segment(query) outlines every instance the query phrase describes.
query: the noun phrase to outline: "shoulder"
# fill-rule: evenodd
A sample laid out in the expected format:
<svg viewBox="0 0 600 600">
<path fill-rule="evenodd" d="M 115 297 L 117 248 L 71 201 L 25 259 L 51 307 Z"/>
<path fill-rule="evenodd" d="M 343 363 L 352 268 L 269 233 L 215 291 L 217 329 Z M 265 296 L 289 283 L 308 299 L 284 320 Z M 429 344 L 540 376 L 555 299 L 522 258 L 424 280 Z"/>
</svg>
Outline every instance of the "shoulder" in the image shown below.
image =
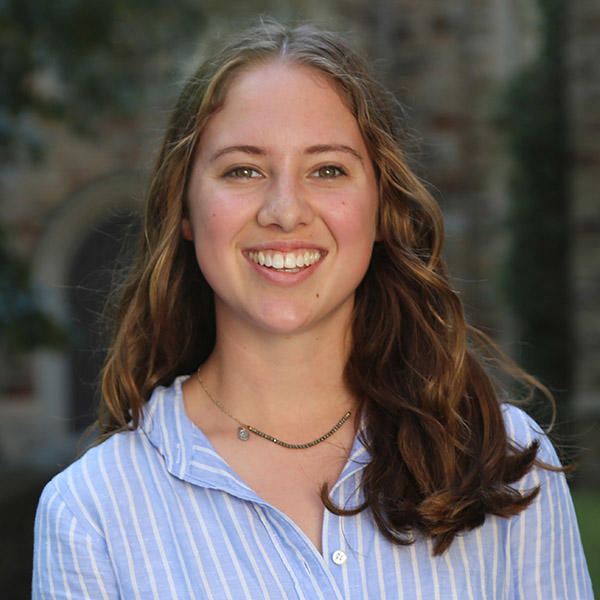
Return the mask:
<svg viewBox="0 0 600 600">
<path fill-rule="evenodd" d="M 518 447 L 523 448 L 530 446 L 533 442 L 537 442 L 539 446 L 537 458 L 548 464 L 555 466 L 561 466 L 555 450 L 548 436 L 537 422 L 522 409 L 512 404 L 502 403 L 501 408 L 508 438 L 510 442 Z"/>
<path fill-rule="evenodd" d="M 522 409 L 514 405 L 507 403 L 502 403 L 501 408 L 508 436 L 512 440 L 518 443 L 523 443 L 528 445 L 529 443 L 543 434 L 541 427 Z"/>
<path fill-rule="evenodd" d="M 114 515 L 122 503 L 130 501 L 135 494 L 135 480 L 146 475 L 151 467 L 151 463 L 156 460 L 155 451 L 150 445 L 141 429 L 115 434 L 99 445 L 91 448 L 81 457 L 53 478 L 45 487 L 40 498 L 38 510 L 47 512 L 66 511 L 98 533 L 102 533 L 111 522 Z"/>
<path fill-rule="evenodd" d="M 509 542 L 512 556 L 511 561 L 512 583 L 516 597 L 522 598 L 534 595 L 538 598 L 593 598 L 591 586 L 579 534 L 575 512 L 568 485 L 555 451 L 548 437 L 537 423 L 521 409 L 505 403 L 502 407 L 508 438 L 516 447 L 526 447 L 536 440 L 539 444 L 537 458 L 542 463 L 536 463 L 520 480 L 510 484 L 520 492 L 539 491 L 529 506 L 508 520 Z"/>
</svg>

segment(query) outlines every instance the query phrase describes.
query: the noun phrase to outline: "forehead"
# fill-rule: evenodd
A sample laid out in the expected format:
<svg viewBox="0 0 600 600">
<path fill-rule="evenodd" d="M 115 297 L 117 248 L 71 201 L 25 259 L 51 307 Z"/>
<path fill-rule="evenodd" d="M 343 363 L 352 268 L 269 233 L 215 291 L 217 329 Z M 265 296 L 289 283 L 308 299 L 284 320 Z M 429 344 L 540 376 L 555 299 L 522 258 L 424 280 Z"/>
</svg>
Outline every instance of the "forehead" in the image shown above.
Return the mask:
<svg viewBox="0 0 600 600">
<path fill-rule="evenodd" d="M 351 143 L 363 145 L 362 136 L 357 122 L 333 81 L 321 71 L 313 67 L 286 63 L 277 59 L 265 64 L 254 65 L 235 75 L 228 86 L 223 105 L 209 120 L 201 136 L 200 145 L 204 147 L 222 143 L 243 142 L 241 137 L 248 136 L 261 138 L 265 142 L 294 144 Z"/>
<path fill-rule="evenodd" d="M 313 66 L 294 63 L 281 59 L 272 59 L 265 62 L 248 66 L 233 75 L 228 85 L 225 102 L 230 104 L 241 96 L 247 101 L 268 99 L 268 92 L 275 93 L 280 96 L 293 96 L 297 98 L 306 100 L 317 95 L 321 98 L 337 105 L 342 104 L 347 107 L 336 83 L 328 74 Z"/>
</svg>

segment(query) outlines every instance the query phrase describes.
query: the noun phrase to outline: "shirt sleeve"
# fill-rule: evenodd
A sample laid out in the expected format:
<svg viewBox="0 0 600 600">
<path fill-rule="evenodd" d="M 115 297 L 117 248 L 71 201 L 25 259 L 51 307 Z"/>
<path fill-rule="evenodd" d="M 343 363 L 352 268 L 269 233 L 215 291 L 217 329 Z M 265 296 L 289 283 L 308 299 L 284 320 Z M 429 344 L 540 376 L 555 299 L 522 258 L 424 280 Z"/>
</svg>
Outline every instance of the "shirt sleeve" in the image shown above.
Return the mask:
<svg viewBox="0 0 600 600">
<path fill-rule="evenodd" d="M 594 600 L 591 582 L 582 546 L 574 508 L 564 473 L 535 466 L 516 486 L 521 492 L 540 486 L 539 494 L 528 508 L 511 519 L 510 536 L 511 568 L 514 598 L 521 600 Z M 561 466 L 552 444 L 539 426 L 520 409 L 509 407 L 506 412 L 508 436 L 521 446 L 529 445 L 536 438 L 540 444 L 538 458 L 550 465 Z"/>
<path fill-rule="evenodd" d="M 49 599 L 63 600 L 95 599 L 112 600 L 120 597 L 115 579 L 114 573 L 103 536 L 88 523 L 83 516 L 77 516 L 66 504 L 52 480 L 43 490 L 37 509 L 34 531 L 34 553 L 32 583 L 32 600 L 42 600 Z"/>
</svg>

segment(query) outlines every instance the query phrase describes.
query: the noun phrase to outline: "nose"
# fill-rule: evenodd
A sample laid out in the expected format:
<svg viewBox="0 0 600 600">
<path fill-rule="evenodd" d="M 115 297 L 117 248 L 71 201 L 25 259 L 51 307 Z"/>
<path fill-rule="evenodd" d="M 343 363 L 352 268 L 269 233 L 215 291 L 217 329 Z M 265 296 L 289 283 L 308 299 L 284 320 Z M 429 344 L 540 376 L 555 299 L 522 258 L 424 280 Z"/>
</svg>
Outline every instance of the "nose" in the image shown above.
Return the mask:
<svg viewBox="0 0 600 600">
<path fill-rule="evenodd" d="M 314 217 L 313 209 L 307 200 L 306 191 L 301 189 L 301 184 L 292 176 L 281 176 L 272 178 L 272 183 L 265 192 L 266 196 L 259 210 L 257 217 L 258 223 L 265 228 L 273 224 L 286 232 L 290 232 L 300 225 L 308 225 Z"/>
</svg>

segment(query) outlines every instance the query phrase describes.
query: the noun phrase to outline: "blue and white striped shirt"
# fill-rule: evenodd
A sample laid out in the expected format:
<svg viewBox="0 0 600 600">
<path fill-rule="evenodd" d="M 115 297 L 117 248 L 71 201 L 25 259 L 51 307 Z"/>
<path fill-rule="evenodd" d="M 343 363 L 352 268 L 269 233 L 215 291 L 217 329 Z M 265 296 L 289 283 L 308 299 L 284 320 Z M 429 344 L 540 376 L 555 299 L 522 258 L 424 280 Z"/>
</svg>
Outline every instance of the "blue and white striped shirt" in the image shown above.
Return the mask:
<svg viewBox="0 0 600 600">
<path fill-rule="evenodd" d="M 563 474 L 535 468 L 518 485 L 523 490 L 541 483 L 541 493 L 530 507 L 512 519 L 489 516 L 481 527 L 458 536 L 444 555 L 432 557 L 432 542 L 417 535 L 415 543 L 405 547 L 392 544 L 379 533 L 368 510 L 351 517 L 339 517 L 325 511 L 322 536 L 322 555 L 291 518 L 261 499 L 224 461 L 205 436 L 185 415 L 180 376 L 170 387 L 156 389 L 146 408 L 144 422 L 136 431 L 119 433 L 91 450 L 47 484 L 40 500 L 35 527 L 33 598 L 156 599 L 271 599 L 336 600 L 425 599 L 439 600 L 512 599 L 538 600 L 593 599 L 592 591 L 570 495 Z M 336 503 L 350 507 L 362 501 L 361 491 L 353 495 L 369 457 L 357 435 L 350 457 L 331 493 Z M 541 458 L 556 465 L 558 461 L 551 445 L 525 413 L 507 404 L 504 410 L 509 435 L 521 444 L 528 444 L 534 436 L 541 437 Z"/>
</svg>

